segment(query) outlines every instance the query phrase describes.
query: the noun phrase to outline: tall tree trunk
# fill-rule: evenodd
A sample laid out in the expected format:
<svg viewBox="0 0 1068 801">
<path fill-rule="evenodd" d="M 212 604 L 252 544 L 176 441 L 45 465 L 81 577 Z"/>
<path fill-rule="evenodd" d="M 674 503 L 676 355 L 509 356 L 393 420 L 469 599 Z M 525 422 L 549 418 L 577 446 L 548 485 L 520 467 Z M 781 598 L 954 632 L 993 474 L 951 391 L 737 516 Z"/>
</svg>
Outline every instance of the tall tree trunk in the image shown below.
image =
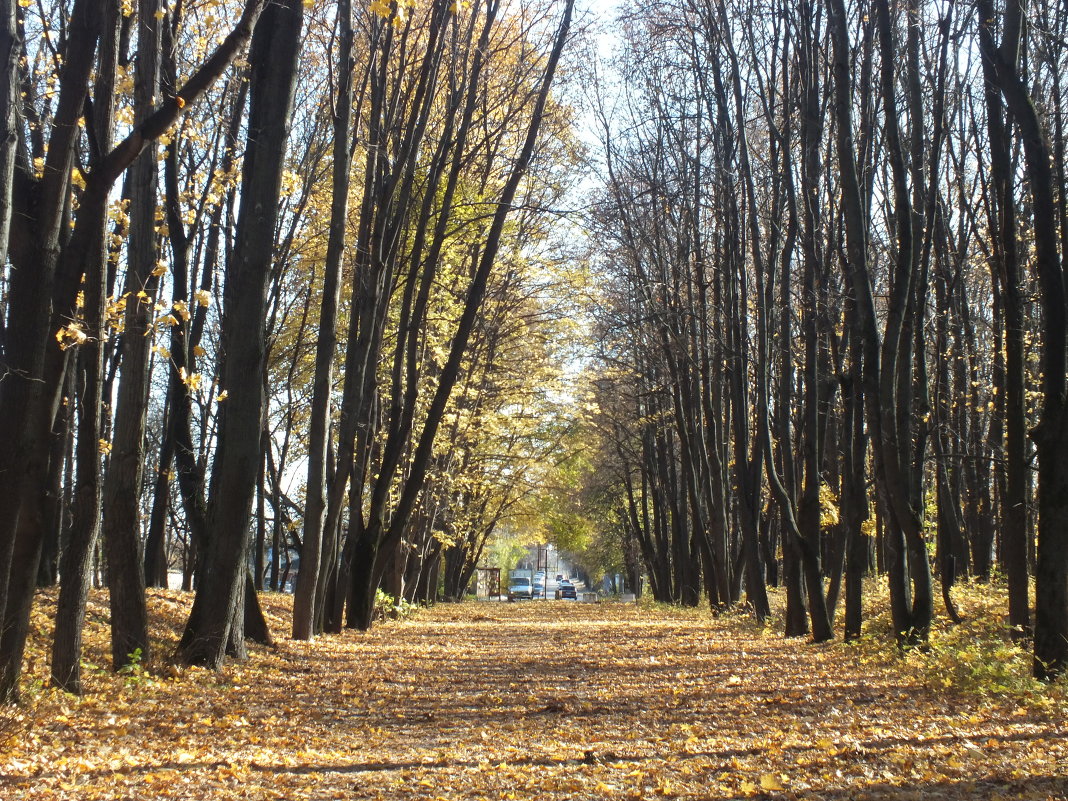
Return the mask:
<svg viewBox="0 0 1068 801">
<path fill-rule="evenodd" d="M 146 661 L 150 658 L 141 539 L 140 504 L 146 454 L 145 437 L 149 384 L 149 363 L 155 299 L 159 284 L 155 228 L 157 184 L 156 147 L 151 142 L 131 166 L 129 177 L 130 217 L 124 334 L 121 349 L 121 376 L 118 387 L 112 452 L 104 485 L 103 540 L 107 558 L 113 667 L 117 670 L 128 664 L 132 653 Z M 150 116 L 159 87 L 161 22 L 155 15 L 161 6 L 159 0 L 140 0 L 138 10 L 138 52 L 135 75 L 135 113 L 138 124 Z"/>
<path fill-rule="evenodd" d="M 349 193 L 352 159 L 350 143 L 353 112 L 353 36 L 351 0 L 340 0 L 337 11 L 339 38 L 337 77 L 337 99 L 335 104 L 331 214 L 316 351 L 309 429 L 308 470 L 303 544 L 294 597 L 292 637 L 298 640 L 307 640 L 315 633 L 316 613 L 325 591 L 325 571 L 321 571 L 326 504 L 327 454 L 330 429 L 330 401 L 333 388 L 333 366 L 337 340 L 337 317 L 340 294 L 340 282 L 349 212 Z"/>
<path fill-rule="evenodd" d="M 937 503 L 937 552 L 943 597 L 947 611 L 955 622 L 961 621 L 949 594 L 960 569 L 966 569 L 966 565 L 958 565 L 959 543 L 964 537 L 960 516 L 960 492 L 953 479 L 956 473 L 952 470 L 950 432 L 952 404 L 950 400 L 951 385 L 948 363 L 952 354 L 949 344 L 950 292 L 946 275 L 949 266 L 944 264 L 936 272 L 935 366 L 934 445 Z M 941 214 L 937 225 L 942 226 Z"/>
<path fill-rule="evenodd" d="M 884 127 L 893 183 L 893 207 L 896 224 L 896 260 L 892 270 L 890 295 L 882 344 L 879 377 L 877 459 L 889 515 L 887 533 L 892 618 L 900 645 L 912 645 L 926 642 L 933 613 L 932 581 L 919 512 L 919 466 L 913 463 L 913 404 L 914 370 L 925 355 L 915 352 L 913 336 L 919 315 L 918 287 L 923 281 L 916 273 L 919 259 L 917 232 L 922 225 L 922 211 L 916 207 L 909 189 L 910 173 L 906 161 L 897 101 L 896 59 L 900 58 L 894 34 L 895 24 L 888 0 L 876 0 L 876 25 L 879 32 Z M 911 47 L 905 59 L 910 77 L 912 72 Z M 906 97 L 911 97 L 911 80 L 906 81 Z M 913 162 L 923 158 L 923 153 L 914 153 Z"/>
<path fill-rule="evenodd" d="M 177 650 L 178 659 L 186 663 L 220 667 L 236 620 L 242 618 L 250 510 L 261 453 L 261 422 L 265 400 L 263 386 L 268 279 L 270 275 L 283 164 L 292 107 L 303 15 L 301 0 L 287 0 L 267 6 L 256 26 L 249 58 L 251 67 L 249 120 L 235 248 L 226 278 L 222 341 L 224 364 L 220 388 L 229 394 L 221 409 L 213 473 L 205 574 L 201 578 L 190 615 Z"/>
<path fill-rule="evenodd" d="M 78 351 L 80 381 L 77 450 L 77 478 L 70 545 L 64 567 L 53 645 L 52 680 L 59 687 L 71 693 L 81 693 L 81 658 L 82 630 L 90 581 L 89 557 L 95 549 L 100 529 L 102 477 L 101 460 L 104 349 L 108 338 L 105 317 L 107 273 L 104 241 L 107 223 L 106 206 L 92 208 L 96 218 L 89 221 L 93 228 L 90 248 L 84 256 L 84 310 L 88 338 Z M 117 0 L 107 0 L 103 12 L 103 32 L 94 88 L 93 119 L 86 121 L 92 128 L 97 148 L 96 159 L 110 146 L 113 125 L 115 80 L 118 63 L 120 14 Z M 109 575 L 114 568 L 109 564 Z"/>
<path fill-rule="evenodd" d="M 58 581 L 59 564 L 64 536 L 65 508 L 64 503 L 64 474 L 69 428 L 72 423 L 71 417 L 61 408 L 56 418 L 50 447 L 46 515 L 43 530 L 44 539 L 37 583 L 39 587 L 52 586 Z M 73 392 L 65 392 L 65 396 L 73 400 Z M 69 364 L 66 374 L 70 374 Z"/>
<path fill-rule="evenodd" d="M 68 194 L 73 155 L 79 134 L 77 120 L 83 112 L 99 32 L 98 17 L 87 0 L 78 1 L 71 12 L 56 109 L 42 178 L 36 184 L 29 175 L 16 176 L 22 192 L 12 201 L 21 212 L 11 217 L 11 224 L 19 223 L 17 247 L 9 247 L 9 257 L 15 268 L 10 281 L 4 347 L 4 389 L 0 399 L 0 474 L 8 478 L 0 484 L 0 677 L 0 704 L 15 701 L 42 541 L 43 511 L 40 506 L 48 469 L 48 442 L 54 417 L 52 384 L 62 382 L 63 360 L 57 357 L 51 332 L 54 287 L 61 250 L 67 231 Z M 74 304 L 77 282 L 69 302 L 58 301 L 58 308 L 67 313 Z"/>
<path fill-rule="evenodd" d="M 1009 591 L 1009 622 L 1015 638 L 1026 636 L 1030 631 L 1027 512 L 1028 504 L 1026 477 L 1030 469 L 1026 455 L 1025 321 L 1018 236 L 1017 205 L 1011 143 L 999 90 L 998 61 L 1012 65 L 1013 71 L 1020 57 L 1021 25 L 1012 23 L 1004 28 L 1000 45 L 996 46 L 989 28 L 994 12 L 989 0 L 977 2 L 980 29 L 979 42 L 983 68 L 988 137 L 990 142 L 991 206 L 997 216 L 990 221 L 994 241 L 993 254 L 994 272 L 1000 285 L 1001 308 L 1004 322 L 1004 420 L 1005 430 L 1004 475 L 1005 493 L 1002 499 L 1001 555 Z"/>
<path fill-rule="evenodd" d="M 100 491 L 100 454 L 99 437 L 100 421 L 101 381 L 99 366 L 101 354 L 99 344 L 88 342 L 78 354 L 78 442 L 76 450 L 77 482 L 75 487 L 70 537 L 61 562 L 62 579 L 56 613 L 56 624 L 53 636 L 51 678 L 56 687 L 75 694 L 81 694 L 82 639 L 86 604 L 92 576 L 92 563 L 99 531 Z M 86 310 L 95 324 L 99 322 L 94 308 L 103 293 L 93 290 L 86 293 Z"/>
<path fill-rule="evenodd" d="M 174 438 L 170 430 L 170 410 L 166 409 L 164 416 L 161 434 L 162 440 L 158 462 L 153 483 L 152 502 L 144 549 L 144 572 L 146 587 L 168 587 L 167 520 L 172 498 L 171 489 L 171 475 L 174 453 Z"/>
<path fill-rule="evenodd" d="M 1065 279 L 1060 250 L 1050 146 L 1033 100 L 1007 50 L 994 51 L 990 27 L 995 19 L 988 3 L 978 4 L 980 40 L 986 57 L 994 63 L 998 85 L 1015 120 L 1023 146 L 1032 199 L 1036 275 L 1040 284 L 1043 314 L 1042 345 L 1042 405 L 1039 424 L 1033 435 L 1038 453 L 1038 501 L 1039 525 L 1036 564 L 1036 590 L 1033 674 L 1040 679 L 1053 679 L 1068 670 L 1068 464 L 1063 457 L 1068 445 L 1068 418 L 1065 393 L 1068 340 Z M 1003 16 L 1004 42 L 1019 41 L 1027 2 L 1008 3 Z"/>
<path fill-rule="evenodd" d="M 20 71 L 18 67 L 21 48 L 21 40 L 17 22 L 17 0 L 0 0 L 0 74 L 0 265 L 7 265 L 12 206 L 12 197 L 15 178 L 17 145 L 19 138 L 18 130 L 20 93 L 19 88 Z"/>
</svg>

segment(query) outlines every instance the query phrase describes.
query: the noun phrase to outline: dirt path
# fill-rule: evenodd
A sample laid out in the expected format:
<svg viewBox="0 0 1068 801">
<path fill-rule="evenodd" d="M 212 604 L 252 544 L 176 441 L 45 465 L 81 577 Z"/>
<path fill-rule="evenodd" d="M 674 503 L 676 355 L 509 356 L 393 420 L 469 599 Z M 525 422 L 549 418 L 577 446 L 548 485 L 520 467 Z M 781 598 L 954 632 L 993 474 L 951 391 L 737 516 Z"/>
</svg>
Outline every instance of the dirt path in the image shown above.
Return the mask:
<svg viewBox="0 0 1068 801">
<path fill-rule="evenodd" d="M 799 797 L 824 798 L 1068 798 L 1066 723 L 997 703 L 942 697 L 863 664 L 842 646 L 812 647 L 690 613 L 640 611 L 631 605 L 536 603 L 441 606 L 408 621 L 308 644 L 283 641 L 275 654 L 256 653 L 248 665 L 229 669 L 224 677 L 196 670 L 169 681 L 136 680 L 123 687 L 108 678 L 81 704 L 42 698 L 33 734 L 11 737 L 4 754 L 0 798 L 534 799 Z M 273 601 L 277 629 L 283 630 L 281 601 Z"/>
</svg>

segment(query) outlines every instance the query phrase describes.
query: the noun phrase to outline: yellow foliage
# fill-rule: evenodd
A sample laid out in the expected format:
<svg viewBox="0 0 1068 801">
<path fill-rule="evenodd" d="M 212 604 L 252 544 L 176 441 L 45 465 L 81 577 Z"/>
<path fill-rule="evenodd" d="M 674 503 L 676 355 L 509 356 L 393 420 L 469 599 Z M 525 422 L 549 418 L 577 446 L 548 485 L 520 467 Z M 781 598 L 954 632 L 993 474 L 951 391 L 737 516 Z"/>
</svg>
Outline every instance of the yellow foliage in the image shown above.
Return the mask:
<svg viewBox="0 0 1068 801">
<path fill-rule="evenodd" d="M 840 518 L 838 504 L 838 500 L 832 488 L 827 483 L 821 483 L 819 490 L 820 514 L 820 524 L 821 528 L 830 528 L 838 524 Z"/>
<path fill-rule="evenodd" d="M 200 373 L 189 373 L 183 366 L 179 371 L 179 377 L 183 384 L 192 391 L 198 391 L 201 389 L 203 377 Z"/>
<path fill-rule="evenodd" d="M 56 332 L 55 337 L 62 351 L 70 347 L 77 346 L 85 343 L 89 337 L 79 322 L 73 322 L 61 328 Z"/>
</svg>

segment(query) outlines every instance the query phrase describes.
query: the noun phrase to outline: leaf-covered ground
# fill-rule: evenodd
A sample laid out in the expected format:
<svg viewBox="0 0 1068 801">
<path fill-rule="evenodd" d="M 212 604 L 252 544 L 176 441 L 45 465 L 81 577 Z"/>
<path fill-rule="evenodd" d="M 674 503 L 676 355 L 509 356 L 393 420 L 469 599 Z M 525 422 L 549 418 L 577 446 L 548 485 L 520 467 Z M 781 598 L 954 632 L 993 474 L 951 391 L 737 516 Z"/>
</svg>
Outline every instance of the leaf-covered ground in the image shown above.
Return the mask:
<svg viewBox="0 0 1068 801">
<path fill-rule="evenodd" d="M 0 798 L 502 799 L 773 798 L 875 799 L 1002 798 L 1068 799 L 1068 732 L 1063 695 L 1028 705 L 994 695 L 935 690 L 914 671 L 866 657 L 864 649 L 810 645 L 761 631 L 739 617 L 610 604 L 538 603 L 441 605 L 409 619 L 306 644 L 281 639 L 277 650 L 254 649 L 251 661 L 216 674 L 197 669 L 113 677 L 99 668 L 87 670 L 88 695 L 81 700 L 30 686 L 27 707 L 0 722 Z M 157 636 L 172 641 L 189 599 L 179 593 L 152 591 Z M 88 658 L 104 660 L 104 609 L 95 598 Z M 267 610 L 277 632 L 284 633 L 288 599 L 268 595 Z M 45 601 L 33 618 L 42 644 L 50 610 Z M 31 676 L 43 674 L 44 653 L 33 650 Z"/>
</svg>

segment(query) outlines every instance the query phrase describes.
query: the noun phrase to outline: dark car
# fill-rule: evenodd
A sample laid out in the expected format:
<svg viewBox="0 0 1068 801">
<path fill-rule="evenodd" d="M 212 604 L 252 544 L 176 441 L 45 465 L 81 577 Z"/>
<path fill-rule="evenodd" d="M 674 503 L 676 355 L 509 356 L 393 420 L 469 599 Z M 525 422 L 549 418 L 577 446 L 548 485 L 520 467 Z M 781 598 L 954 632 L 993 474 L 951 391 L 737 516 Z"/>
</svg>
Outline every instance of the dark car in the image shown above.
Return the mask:
<svg viewBox="0 0 1068 801">
<path fill-rule="evenodd" d="M 577 594 L 575 586 L 572 582 L 565 580 L 558 583 L 558 586 L 555 595 L 555 599 L 568 599 L 577 600 Z"/>
</svg>

